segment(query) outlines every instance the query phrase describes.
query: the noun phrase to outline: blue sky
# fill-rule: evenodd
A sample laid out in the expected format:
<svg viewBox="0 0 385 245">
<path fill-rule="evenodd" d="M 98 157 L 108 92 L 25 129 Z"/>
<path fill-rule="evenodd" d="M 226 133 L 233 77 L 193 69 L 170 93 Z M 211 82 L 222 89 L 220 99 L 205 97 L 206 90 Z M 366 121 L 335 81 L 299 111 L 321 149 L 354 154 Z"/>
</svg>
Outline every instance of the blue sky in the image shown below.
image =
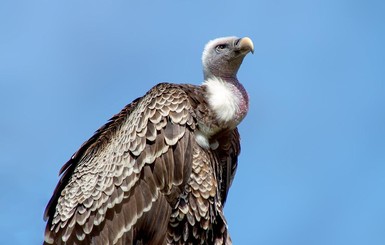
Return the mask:
<svg viewBox="0 0 385 245">
<path fill-rule="evenodd" d="M 5 1 L 0 2 L 0 103 L 1 107 L 0 168 L 0 244 L 41 244 L 45 224 L 42 218 L 44 209 L 58 180 L 58 170 L 93 132 L 124 106 L 159 82 L 191 83 L 198 84 L 202 83 L 201 54 L 205 42 L 216 37 L 232 35 L 252 37 L 255 45 L 255 54 L 247 57 L 239 72 L 239 78 L 248 91 L 251 101 L 249 114 L 239 127 L 242 138 L 242 149 L 237 174 L 229 195 L 225 211 L 234 244 L 298 245 L 385 244 L 385 1 L 299 1 L 268 0 L 232 1 L 102 1 L 98 0 L 70 1 Z"/>
</svg>

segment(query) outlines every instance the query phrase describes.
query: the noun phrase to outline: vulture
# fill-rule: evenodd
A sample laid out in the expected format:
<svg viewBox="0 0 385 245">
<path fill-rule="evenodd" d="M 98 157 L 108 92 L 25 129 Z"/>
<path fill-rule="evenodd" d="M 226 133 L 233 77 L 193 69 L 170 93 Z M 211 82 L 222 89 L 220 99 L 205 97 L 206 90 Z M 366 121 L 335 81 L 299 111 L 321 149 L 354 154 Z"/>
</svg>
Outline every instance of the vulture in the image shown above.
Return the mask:
<svg viewBox="0 0 385 245">
<path fill-rule="evenodd" d="M 44 244 L 132 244 L 136 245 L 197 244 L 232 244 L 223 210 L 227 195 L 235 174 L 240 147 L 240 138 L 237 127 L 246 115 L 249 107 L 249 100 L 247 92 L 237 78 L 237 73 L 244 58 L 248 53 L 254 51 L 252 40 L 248 37 L 240 38 L 231 36 L 215 39 L 206 44 L 202 57 L 204 80 L 201 85 L 162 83 L 157 84 L 144 95 L 126 106 L 103 126 L 99 128 L 91 138 L 85 142 L 60 170 L 61 177 L 45 210 L 44 218 L 47 222 L 44 237 Z"/>
</svg>

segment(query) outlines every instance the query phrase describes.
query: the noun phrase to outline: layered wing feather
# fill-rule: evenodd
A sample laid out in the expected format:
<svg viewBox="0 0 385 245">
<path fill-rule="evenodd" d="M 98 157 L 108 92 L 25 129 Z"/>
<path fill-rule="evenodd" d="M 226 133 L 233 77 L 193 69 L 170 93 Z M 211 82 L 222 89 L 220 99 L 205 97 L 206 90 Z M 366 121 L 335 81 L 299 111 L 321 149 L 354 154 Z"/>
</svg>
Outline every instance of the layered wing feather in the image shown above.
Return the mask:
<svg viewBox="0 0 385 245">
<path fill-rule="evenodd" d="M 168 217 L 190 175 L 192 167 L 192 160 L 191 145 L 194 140 L 193 133 L 195 126 L 194 112 L 187 94 L 177 86 L 170 84 L 159 84 L 149 91 L 146 95 L 127 106 L 108 123 L 97 131 L 94 136 L 83 145 L 61 169 L 62 176 L 46 209 L 45 216 L 48 220 L 45 236 L 45 244 L 59 244 L 63 243 L 74 244 L 88 243 L 103 244 L 117 244 L 142 239 L 144 243 L 151 244 L 145 240 L 151 237 L 152 244 L 161 244 L 164 240 L 167 228 L 167 222 L 161 226 L 158 220 L 154 220 L 155 214 L 157 218 Z"/>
<path fill-rule="evenodd" d="M 237 158 L 240 150 L 238 129 L 236 129 L 227 131 L 215 139 L 219 141 L 218 149 L 214 150 L 201 148 L 196 144 L 192 146 L 193 151 L 192 172 L 185 188 L 185 192 L 180 196 L 177 207 L 171 215 L 167 244 L 223 244 L 230 245 L 231 241 L 223 211 L 224 204 L 237 167 Z"/>
<path fill-rule="evenodd" d="M 219 160 L 218 168 L 216 170 L 219 176 L 218 181 L 219 181 L 221 202 L 223 206 L 226 201 L 228 192 L 233 180 L 235 176 L 236 171 L 238 162 L 238 157 L 240 153 L 241 148 L 240 143 L 240 138 L 239 133 L 237 128 L 233 129 L 235 130 L 228 131 L 218 136 L 218 143 L 219 141 L 218 147 L 215 151 L 216 156 Z"/>
</svg>

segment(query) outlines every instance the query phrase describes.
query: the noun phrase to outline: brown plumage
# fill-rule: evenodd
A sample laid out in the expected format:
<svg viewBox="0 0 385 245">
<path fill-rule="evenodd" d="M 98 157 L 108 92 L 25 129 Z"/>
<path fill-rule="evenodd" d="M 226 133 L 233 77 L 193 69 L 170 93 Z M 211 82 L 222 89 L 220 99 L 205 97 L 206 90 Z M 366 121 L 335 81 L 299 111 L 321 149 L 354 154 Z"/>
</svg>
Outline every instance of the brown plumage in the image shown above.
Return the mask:
<svg viewBox="0 0 385 245">
<path fill-rule="evenodd" d="M 43 244 L 231 244 L 223 209 L 227 194 L 235 173 L 240 147 L 239 135 L 236 127 L 246 114 L 248 107 L 248 97 L 243 87 L 236 78 L 237 71 L 245 55 L 253 49 L 251 39 L 229 37 L 215 40 L 206 45 L 203 61 L 205 73 L 205 83 L 201 86 L 162 83 L 155 86 L 147 94 L 128 105 L 103 126 L 86 142 L 80 148 L 60 170 L 61 178 L 46 209 L 44 217 L 48 220 Z M 223 69 L 226 76 L 221 76 L 219 69 Z M 223 50 L 223 45 L 228 45 L 228 50 Z M 232 76 L 228 76 L 230 70 L 234 70 Z M 224 92 L 218 96 L 216 90 Z"/>
</svg>

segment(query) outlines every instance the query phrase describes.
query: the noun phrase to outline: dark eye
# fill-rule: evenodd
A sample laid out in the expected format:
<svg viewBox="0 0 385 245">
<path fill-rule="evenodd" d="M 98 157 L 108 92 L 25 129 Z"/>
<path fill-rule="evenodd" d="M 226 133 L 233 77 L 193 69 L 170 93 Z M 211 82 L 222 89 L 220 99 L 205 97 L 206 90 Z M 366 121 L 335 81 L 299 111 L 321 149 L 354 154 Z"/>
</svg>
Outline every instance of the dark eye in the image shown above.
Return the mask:
<svg viewBox="0 0 385 245">
<path fill-rule="evenodd" d="M 227 49 L 227 45 L 225 44 L 219 44 L 221 45 L 217 45 L 215 49 L 216 49 L 217 52 L 219 52 L 225 49 L 226 47 Z"/>
</svg>

